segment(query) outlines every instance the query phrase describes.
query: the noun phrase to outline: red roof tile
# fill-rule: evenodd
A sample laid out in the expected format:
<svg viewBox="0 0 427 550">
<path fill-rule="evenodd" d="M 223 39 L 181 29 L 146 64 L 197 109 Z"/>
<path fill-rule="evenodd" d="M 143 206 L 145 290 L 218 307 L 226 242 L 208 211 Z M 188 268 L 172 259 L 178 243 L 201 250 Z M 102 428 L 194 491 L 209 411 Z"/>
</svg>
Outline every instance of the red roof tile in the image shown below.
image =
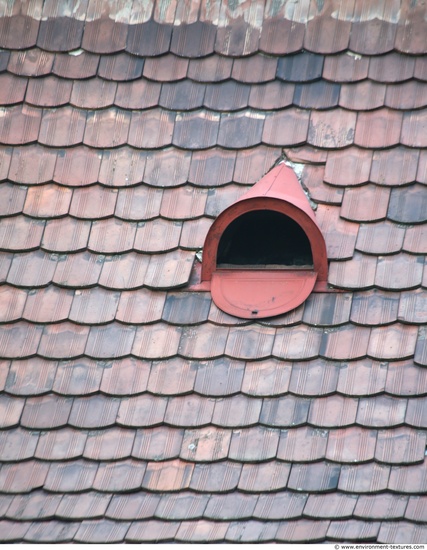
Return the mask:
<svg viewBox="0 0 427 550">
<path fill-rule="evenodd" d="M 424 377 L 427 373 L 421 368 L 413 364 L 411 360 L 400 362 L 395 362 L 389 365 L 386 384 L 386 393 L 403 396 L 410 396 L 415 393 L 412 387 L 424 387 Z M 413 404 L 412 400 L 408 405 L 410 409 Z"/>
<path fill-rule="evenodd" d="M 125 322 L 136 323 L 157 321 L 161 319 L 166 296 L 147 289 L 141 289 L 136 292 L 121 292 L 120 299 L 115 316 L 118 321 Z"/>
<path fill-rule="evenodd" d="M 119 425 L 139 427 L 137 426 L 150 426 L 159 424 L 163 421 L 166 409 L 167 403 L 166 399 L 148 394 L 145 394 L 140 396 L 132 397 L 125 399 L 120 402 L 116 420 Z"/>
<path fill-rule="evenodd" d="M 11 105 L 19 103 L 22 103 L 26 94 L 27 84 L 27 79 L 14 76 L 14 75 L 5 73 L 0 76 L 0 82 L 1 86 L 0 93 L 0 101 L 2 105 Z"/>
<path fill-rule="evenodd" d="M 73 405 L 73 399 L 61 397 L 54 395 L 45 395 L 45 396 L 29 398 L 26 401 L 21 420 L 22 425 L 28 428 L 37 429 L 43 429 L 56 428 L 67 424 L 71 409 Z"/>
<path fill-rule="evenodd" d="M 340 148 L 352 145 L 355 141 L 356 116 L 353 112 L 337 108 L 330 111 L 312 111 L 310 117 L 310 123 L 308 131 L 308 143 L 316 147 L 331 148 Z"/>
<path fill-rule="evenodd" d="M 90 541 L 96 543 L 102 541 L 106 541 L 109 543 L 119 543 L 123 541 L 130 526 L 130 523 L 121 523 L 105 520 L 88 520 L 82 522 L 79 526 L 78 530 L 74 537 L 74 541 L 84 543 Z"/>
<path fill-rule="evenodd" d="M 284 393 L 288 390 L 291 373 L 291 364 L 278 361 L 274 359 L 268 359 L 255 362 L 247 362 L 242 383 L 241 391 L 249 395 L 276 395 Z"/>
<path fill-rule="evenodd" d="M 106 291 L 102 289 L 94 288 L 95 289 L 79 290 L 75 292 L 69 317 L 71 321 L 84 324 L 94 324 L 105 323 L 114 320 L 120 294 Z"/>
<path fill-rule="evenodd" d="M 360 224 L 356 245 L 356 249 L 369 254 L 391 254 L 401 251 L 405 235 L 405 228 L 396 224 L 391 223 L 387 220 L 382 222 L 366 224 Z"/>
<path fill-rule="evenodd" d="M 172 429 L 167 427 L 159 427 L 154 428 L 137 430 L 132 450 L 132 457 L 140 459 L 159 461 L 157 460 L 166 460 L 172 458 L 176 458 L 179 456 L 183 438 L 183 430 Z"/>
<path fill-rule="evenodd" d="M 323 395 L 332 393 L 336 391 L 340 368 L 339 365 L 318 359 L 310 362 L 298 362 L 293 365 L 289 387 L 290 392 L 301 395 Z"/>
<path fill-rule="evenodd" d="M 29 520 L 43 518 L 52 518 L 55 514 L 62 497 L 61 495 L 47 495 L 39 490 L 25 495 L 16 495 L 10 505 L 7 511 L 7 517 L 13 519 Z"/>
<path fill-rule="evenodd" d="M 32 523 L 28 522 L 13 521 L 5 520 L 1 520 L 0 525 L 2 532 L 2 537 L 5 542 L 12 541 L 18 541 L 22 540 Z"/>
<path fill-rule="evenodd" d="M 38 77 L 47 75 L 51 72 L 56 59 L 54 54 L 35 48 L 24 51 L 15 51 L 11 52 L 7 68 L 8 71 L 19 76 L 29 76 Z"/>
<path fill-rule="evenodd" d="M 370 395 L 382 392 L 385 388 L 387 375 L 387 363 L 382 363 L 368 359 L 356 361 L 341 366 L 337 389 L 341 393 L 347 395 Z"/>
<path fill-rule="evenodd" d="M 342 82 L 356 82 L 367 78 L 369 67 L 369 57 L 358 55 L 350 50 L 340 54 L 325 57 L 322 76 L 328 80 Z"/>
<path fill-rule="evenodd" d="M 208 503 L 203 516 L 210 519 L 219 520 L 219 519 L 226 520 L 240 518 L 244 519 L 252 516 L 257 503 L 258 495 L 249 495 L 234 493 L 235 494 L 217 495 L 212 495 Z"/>
<path fill-rule="evenodd" d="M 390 202 L 388 212 L 388 218 L 394 221 L 405 223 L 421 223 L 426 221 L 426 198 L 424 186 L 414 184 L 403 188 L 393 189 L 390 196 Z"/>
<path fill-rule="evenodd" d="M 292 465 L 291 471 L 287 488 L 299 491 L 314 491 L 322 492 L 334 489 L 337 487 L 340 476 L 340 466 L 335 464 L 331 464 L 324 462 L 317 462 L 319 463 L 307 464 L 296 464 Z"/>
<path fill-rule="evenodd" d="M 386 109 L 379 109 L 371 112 L 362 112 L 358 114 L 356 127 L 354 137 L 354 143 L 362 147 L 375 148 L 384 148 L 399 144 L 402 126 L 402 113 L 395 111 L 390 111 Z"/>
<path fill-rule="evenodd" d="M 396 25 L 388 21 L 375 18 L 371 20 L 354 22 L 352 23 L 349 47 L 350 50 L 366 55 L 387 53 L 393 49 L 395 40 L 396 30 Z"/>
<path fill-rule="evenodd" d="M 379 396 L 362 398 L 359 403 L 356 422 L 363 426 L 381 427 L 401 425 L 404 421 L 407 405 L 406 399 L 399 399 L 384 395 Z"/>
<path fill-rule="evenodd" d="M 193 473 L 191 481 L 190 488 L 196 491 L 200 491 L 221 492 L 230 491 L 237 488 L 241 475 L 242 465 L 237 463 L 226 461 L 210 464 L 196 464 Z M 201 511 L 198 515 L 202 515 L 207 503 L 207 499 L 203 501 L 203 507 Z M 176 515 L 168 519 L 178 519 Z M 185 517 L 181 519 L 189 519 Z"/>
<path fill-rule="evenodd" d="M 382 462 L 387 462 L 393 464 L 402 464 L 414 462 L 419 462 L 424 460 L 424 456 L 426 439 L 425 434 L 411 430 L 407 428 L 399 428 L 395 430 L 385 430 L 378 432 L 377 446 L 375 452 L 375 458 Z"/>
<path fill-rule="evenodd" d="M 84 26 L 84 22 L 76 17 L 70 17 L 66 5 L 58 6 L 58 13 L 48 4 L 44 5 L 44 19 L 40 21 L 40 25 L 37 40 L 37 45 L 43 49 L 53 51 L 59 51 L 76 50 L 81 46 L 81 42 Z M 85 11 L 81 10 L 80 15 L 82 16 Z"/>
<path fill-rule="evenodd" d="M 128 82 L 119 82 L 117 85 L 117 90 L 115 96 L 113 99 L 116 106 L 126 109 L 142 109 L 157 106 L 160 96 L 161 86 L 159 83 L 145 80 L 146 79 L 140 79 Z M 111 83 L 107 88 L 108 89 L 112 87 Z"/>
<path fill-rule="evenodd" d="M 2 334 L 0 338 L 0 353 L 3 358 L 18 358 L 31 356 L 36 354 L 40 340 L 43 327 L 31 325 L 23 322 L 9 325 L 3 325 L 2 330 Z"/>
<path fill-rule="evenodd" d="M 417 109 L 425 106 L 425 94 L 426 84 L 415 80 L 411 80 L 401 84 L 389 85 L 388 84 L 384 104 L 388 107 L 395 109 Z"/>
<path fill-rule="evenodd" d="M 422 496 L 421 497 L 417 496 L 411 496 L 408 500 L 407 508 L 405 512 L 405 518 L 411 520 L 422 522 L 426 522 L 426 510 L 427 510 L 425 506 L 426 502 L 426 498 Z"/>
<path fill-rule="evenodd" d="M 276 535 L 276 539 L 284 543 L 307 543 L 307 541 L 315 542 L 324 540 L 329 526 L 329 521 L 315 521 L 304 519 L 294 521 L 284 521 L 279 524 L 279 528 Z"/>
<path fill-rule="evenodd" d="M 77 357 L 83 354 L 88 336 L 89 332 L 89 327 L 81 327 L 68 322 L 57 325 L 47 325 L 45 326 L 38 350 L 38 354 L 47 358 L 67 358 Z"/>
<path fill-rule="evenodd" d="M 280 432 L 276 430 L 267 429 L 263 427 L 257 427 L 253 428 L 236 431 L 234 431 L 231 440 L 229 455 L 230 459 L 242 462 L 253 461 L 264 461 L 275 457 L 276 455 Z"/>
<path fill-rule="evenodd" d="M 219 460 L 227 457 L 232 433 L 231 430 L 221 429 L 211 426 L 205 428 L 187 429 L 184 434 L 180 456 L 183 460 L 187 460 L 201 462 L 209 462 Z"/>
<path fill-rule="evenodd" d="M 146 390 L 149 373 L 150 364 L 131 357 L 111 362 L 108 362 L 103 370 L 100 390 L 106 394 L 115 395 L 124 395 L 140 393 Z"/>
<path fill-rule="evenodd" d="M 5 181 L 0 188 L 0 216 L 7 216 L 15 214 L 21 213 L 26 199 L 27 188 L 23 186 L 17 186 L 12 183 Z"/>
<path fill-rule="evenodd" d="M 98 182 L 98 174 L 100 169 L 101 155 L 83 146 L 79 146 L 70 149 L 60 150 L 54 167 L 53 180 L 58 183 L 69 186 L 79 186 L 92 184 Z M 46 154 L 49 150 L 42 151 Z"/>
<path fill-rule="evenodd" d="M 142 484 L 142 487 L 152 491 L 176 491 L 188 488 L 194 468 L 194 465 L 183 462 L 179 460 L 173 460 L 168 462 L 158 463 L 154 462 L 148 463 Z"/>
<path fill-rule="evenodd" d="M 172 142 L 172 136 L 174 127 L 175 115 L 173 112 L 164 111 L 159 109 L 155 109 L 143 112 L 133 111 L 129 129 L 128 144 L 138 148 L 156 148 L 170 145 Z"/>
<path fill-rule="evenodd" d="M 102 78 L 108 80 L 125 81 L 140 78 L 142 75 L 144 64 L 144 59 L 125 53 L 118 53 L 114 56 L 108 55 L 104 55 L 100 57 L 100 59 L 97 74 Z"/>
<path fill-rule="evenodd" d="M 272 81 L 271 82 L 251 86 L 248 105 L 254 109 L 267 110 L 287 107 L 292 105 L 295 86 L 286 82 Z"/>
<path fill-rule="evenodd" d="M 77 81 L 72 84 L 72 93 L 70 85 L 70 94 L 67 101 L 76 107 L 88 109 L 95 109 L 107 107 L 113 105 L 116 93 L 117 87 L 116 83 L 106 81 L 98 79 L 90 79 Z M 65 82 L 61 80 L 60 82 Z"/>
<path fill-rule="evenodd" d="M 282 112 L 268 114 L 265 121 L 263 134 L 262 138 L 264 142 L 270 145 L 297 145 L 306 141 L 309 121 L 309 116 L 305 111 L 297 109 L 290 109 Z"/>
<path fill-rule="evenodd" d="M 18 321 L 22 316 L 27 298 L 27 294 L 24 290 L 20 290 L 16 288 L 5 286 L 0 286 L 0 321 L 4 323 L 9 323 L 12 321 Z"/>
<path fill-rule="evenodd" d="M 271 461 L 263 463 L 247 463 L 243 465 L 242 472 L 239 482 L 238 488 L 243 491 L 258 492 L 264 491 L 269 492 L 286 487 L 290 469 L 290 465 L 279 461 Z"/>
<path fill-rule="evenodd" d="M 34 454 L 35 458 L 43 460 L 52 460 L 56 461 L 82 457 L 87 435 L 86 433 L 65 427 L 60 430 L 55 430 L 45 431 L 40 433 L 37 448 Z"/>
<path fill-rule="evenodd" d="M 367 221 L 374 221 L 384 219 L 387 215 L 388 202 L 390 195 L 390 189 L 376 185 L 369 184 L 362 187 L 346 188 L 344 195 L 342 205 L 340 212 L 341 216 L 349 220 L 362 222 Z"/>
<path fill-rule="evenodd" d="M 426 467 L 425 462 L 417 465 L 411 465 L 406 467 L 396 466 L 392 466 L 388 486 L 391 491 L 398 491 L 402 493 L 416 494 L 425 492 L 427 482 L 426 473 Z"/>
<path fill-rule="evenodd" d="M 290 395 L 286 395 L 278 398 L 265 398 L 262 403 L 262 407 L 259 421 L 266 426 L 278 427 L 289 427 L 301 425 L 307 422 L 310 405 L 310 400 Z"/>
<path fill-rule="evenodd" d="M 393 522 L 387 523 L 383 522 L 378 537 L 378 541 L 386 543 L 393 541 L 393 543 L 406 543 L 410 541 L 416 543 L 418 543 L 425 539 L 426 533 L 425 525 L 416 525 L 405 522 Z"/>
<path fill-rule="evenodd" d="M 233 427 L 253 425 L 259 421 L 262 422 L 261 414 L 262 400 L 250 398 L 240 395 L 231 397 L 227 397 L 221 400 L 217 400 L 214 405 L 214 411 L 212 419 L 212 423 L 219 426 L 229 427 Z"/>
<path fill-rule="evenodd" d="M 71 81 L 64 80 L 53 75 L 51 75 L 36 80 L 30 79 L 28 85 L 25 97 L 26 102 L 38 107 L 58 107 L 66 104 L 70 101 L 73 85 Z M 17 90 L 22 89 L 22 79 L 16 84 Z"/>
<path fill-rule="evenodd" d="M 421 323 L 425 322 L 425 301 L 427 296 L 423 290 L 419 290 L 414 292 L 406 292 L 401 293 L 401 297 L 399 305 L 399 320 L 408 322 Z"/>
<path fill-rule="evenodd" d="M 39 142 L 45 145 L 60 147 L 75 145 L 82 142 L 85 129 L 86 119 L 86 113 L 71 107 L 63 107 L 63 108 L 44 111 L 41 123 L 39 137 Z"/>
<path fill-rule="evenodd" d="M 150 520 L 146 521 L 133 521 L 126 535 L 126 540 L 132 542 L 139 541 L 145 541 L 156 542 L 166 540 L 173 540 L 176 535 L 179 528 L 185 522 L 164 522 L 156 520 Z M 199 525 L 200 521 L 196 523 L 192 522 L 188 522 L 192 525 Z"/>
<path fill-rule="evenodd" d="M 376 83 L 369 80 L 366 80 L 361 82 L 349 84 L 345 84 L 340 87 L 339 96 L 339 105 L 344 108 L 356 111 L 357 110 L 364 111 L 378 108 L 383 106 L 387 88 L 385 85 Z"/>
<path fill-rule="evenodd" d="M 311 401 L 308 417 L 308 422 L 312 425 L 323 427 L 334 427 L 350 425 L 356 421 L 356 416 L 358 408 L 358 401 L 353 398 L 343 397 L 339 395 L 334 395 Z M 331 453 L 330 449 L 333 445 L 333 437 L 330 436 L 332 440 L 328 445 L 329 453 Z M 351 441 L 351 431 L 346 433 Z M 355 436 L 360 436 L 357 432 Z"/>
<path fill-rule="evenodd" d="M 86 443 L 83 455 L 86 458 L 93 460 L 116 460 L 129 457 L 133 446 L 135 435 L 135 431 L 126 430 L 119 428 L 114 428 L 106 431 L 98 431 L 95 433 L 89 433 Z"/>
<path fill-rule="evenodd" d="M 172 38 L 170 46 L 170 51 L 178 55 L 186 57 L 195 57 L 204 56 L 208 54 L 213 53 L 215 41 L 215 28 L 209 23 L 201 21 L 197 21 L 190 24 L 182 24 L 173 28 Z"/>
<path fill-rule="evenodd" d="M 108 495 L 109 499 L 111 498 L 106 511 L 106 515 L 109 519 L 118 520 L 135 520 L 149 518 L 153 516 L 161 498 L 160 495 L 137 492 L 139 493 L 134 493 L 112 496 Z"/>
<path fill-rule="evenodd" d="M 76 398 L 73 404 L 68 422 L 72 426 L 83 428 L 105 427 L 114 424 L 120 404 L 120 402 L 110 400 L 102 395 L 94 395 L 96 396 Z"/>
<path fill-rule="evenodd" d="M 359 518 L 387 519 L 402 518 L 405 512 L 408 501 L 407 497 L 394 495 L 389 493 L 384 493 L 376 495 L 360 495 L 357 501 L 356 507 L 354 511 L 354 515 Z"/>
<path fill-rule="evenodd" d="M 160 24 L 153 19 L 149 19 L 142 24 L 129 25 L 127 44 L 126 50 L 138 56 L 146 56 L 159 55 L 168 51 L 170 44 L 172 29 L 172 25 Z"/>
<path fill-rule="evenodd" d="M 304 41 L 304 47 L 310 51 L 315 51 L 319 53 L 337 53 L 347 49 L 348 47 L 352 27 L 350 21 L 347 21 L 333 18 L 326 14 L 320 15 L 307 22 L 306 31 Z"/>
<path fill-rule="evenodd" d="M 409 289 L 417 287 L 421 284 L 423 269 L 423 265 L 418 257 L 404 253 L 394 256 L 381 257 L 378 259 L 377 270 L 375 280 L 376 285 L 381 288 L 397 290 L 398 289 Z M 393 258 L 393 265 L 397 267 L 395 273 L 390 273 L 391 262 L 390 258 Z"/>
<path fill-rule="evenodd" d="M 16 493 L 29 492 L 40 487 L 44 486 L 46 476 L 48 475 L 49 465 L 46 463 L 31 460 L 22 463 L 14 464 L 2 464 L 0 471 L 0 485 L 2 492 L 11 493 Z"/>
<path fill-rule="evenodd" d="M 375 540 L 380 528 L 381 524 L 380 522 L 367 522 L 351 519 L 351 520 L 331 522 L 330 526 L 327 532 L 327 538 L 334 540 L 356 540 L 360 541 L 365 540 Z"/>
<path fill-rule="evenodd" d="M 143 72 L 145 78 L 162 82 L 168 82 L 180 80 L 186 77 L 189 60 L 171 54 L 167 54 L 160 57 L 148 58 L 145 60 Z"/>
<path fill-rule="evenodd" d="M 40 323 L 46 323 L 62 321 L 67 319 L 69 315 L 72 301 L 73 301 L 73 292 L 64 290 L 50 286 L 45 289 L 40 289 L 29 293 L 22 316 L 27 320 Z"/>
<path fill-rule="evenodd" d="M 196 522 L 192 521 L 182 522 L 175 529 L 174 524 L 166 524 L 168 528 L 164 538 L 174 538 L 179 541 L 187 541 L 203 543 L 218 541 L 224 540 L 229 524 L 225 522 L 208 521 L 204 520 L 200 520 Z M 148 540 L 158 540 L 159 529 L 156 525 L 156 535 Z M 164 530 L 160 531 L 163 535 Z"/>
<path fill-rule="evenodd" d="M 340 94 L 340 85 L 321 80 L 320 80 L 315 82 L 306 84 L 299 84 L 295 86 L 295 91 L 293 99 L 293 103 L 297 106 L 307 109 L 328 109 L 337 106 Z"/>
<path fill-rule="evenodd" d="M 388 486 L 388 481 L 391 469 L 390 466 L 370 462 L 366 464 L 343 466 L 341 470 L 338 489 L 346 492 L 371 493 L 385 490 Z"/>
<path fill-rule="evenodd" d="M 72 541 L 78 529 L 77 525 L 64 522 L 54 521 L 50 522 L 52 529 L 46 532 L 43 523 L 39 524 L 33 523 L 25 534 L 25 541 L 32 543 L 38 543 L 58 541 L 65 542 Z"/>
<path fill-rule="evenodd" d="M 310 427 L 302 427 L 297 429 L 282 430 L 277 453 L 277 458 L 281 460 L 292 462 L 310 462 L 324 458 L 326 452 L 328 433 L 326 430 L 315 429 Z"/>
<path fill-rule="evenodd" d="M 224 538 L 231 543 L 236 543 L 265 542 L 274 540 L 278 527 L 278 523 L 276 522 L 267 523 L 253 520 L 251 521 L 246 521 L 238 522 L 240 521 L 231 522 Z"/>
<path fill-rule="evenodd" d="M 5 388 L 9 394 L 28 396 L 46 393 L 52 389 L 56 373 L 57 363 L 44 360 L 38 357 L 34 357 L 26 360 L 17 360 L 12 363 L 9 371 L 5 364 L 2 365 L 4 374 Z M 19 402 L 15 402 L 13 407 L 17 406 Z M 12 418 L 15 416 L 11 413 Z"/>
<path fill-rule="evenodd" d="M 184 111 L 202 107 L 205 94 L 205 85 L 194 82 L 188 79 L 187 79 L 177 83 L 162 83 L 161 92 L 158 98 L 158 105 L 167 109 L 182 110 Z"/>
<path fill-rule="evenodd" d="M 352 305 L 350 319 L 354 322 L 361 325 L 382 325 L 397 321 L 397 316 L 400 296 L 398 293 L 380 292 L 374 290 L 360 293 L 354 296 Z"/>
<path fill-rule="evenodd" d="M 351 518 L 354 511 L 361 497 L 358 498 L 356 495 L 348 495 L 340 493 L 330 494 L 312 494 L 309 496 L 304 508 L 304 515 L 309 517 L 329 519 L 340 518 Z"/>
<path fill-rule="evenodd" d="M 218 130 L 220 126 L 220 115 L 215 113 L 207 113 L 201 110 L 200 112 L 177 114 L 175 124 L 175 128 L 172 140 L 173 145 L 187 149 L 202 149 L 214 146 L 217 142 Z"/>
<path fill-rule="evenodd" d="M 218 137 L 217 141 L 218 145 L 235 148 L 245 148 L 257 145 L 261 142 L 265 116 L 261 113 L 249 111 L 221 115 Z"/>
<path fill-rule="evenodd" d="M 14 218 L 6 218 L 1 221 L 0 234 L 0 248 L 4 249 L 7 248 L 14 251 L 22 251 L 36 249 L 40 247 L 42 237 L 44 229 L 44 221 L 39 221 L 24 217 L 19 217 L 19 221 Z"/>
<path fill-rule="evenodd" d="M 226 57 L 213 55 L 215 56 L 210 56 L 200 59 L 190 59 L 188 67 L 187 76 L 193 80 L 201 82 L 216 82 L 223 81 L 231 77 L 231 73 L 233 64 L 233 60 Z"/>
<path fill-rule="evenodd" d="M 96 74 L 99 62 L 99 56 L 79 49 L 70 53 L 56 54 L 53 65 L 52 72 L 58 76 L 69 79 L 83 79 L 95 76 Z"/>
<path fill-rule="evenodd" d="M 83 250 L 87 248 L 88 241 L 91 225 L 91 221 L 82 221 L 67 217 L 56 220 L 51 220 L 46 222 L 41 243 L 41 247 L 45 250 L 51 252 L 75 252 Z"/>
<path fill-rule="evenodd" d="M 3 432 L 0 437 L 0 450 L 2 458 L 5 462 L 15 462 L 33 457 L 34 452 L 38 442 L 38 432 L 30 432 L 19 428 L 15 430 Z"/>
<path fill-rule="evenodd" d="M 341 430 L 335 430 L 330 432 L 328 440 L 328 444 L 326 452 L 326 458 L 335 462 L 345 462 L 349 463 L 369 461 L 373 459 L 377 440 L 377 432 L 374 430 L 368 430 L 357 427 L 352 427 Z"/>
<path fill-rule="evenodd" d="M 22 105 L 18 105 L 10 108 L 2 108 L 0 112 L 0 142 L 3 144 L 14 144 L 18 145 L 37 141 L 41 119 L 41 111 L 30 106 Z"/>
<path fill-rule="evenodd" d="M 262 51 L 271 54 L 285 54 L 297 52 L 302 49 L 304 37 L 305 29 L 303 24 L 283 17 L 279 13 L 277 17 L 266 18 L 263 25 L 261 32 L 259 47 Z"/>
<path fill-rule="evenodd" d="M 97 362 L 85 358 L 68 362 L 59 362 L 58 367 L 56 371 L 53 389 L 57 393 L 70 396 L 75 395 L 86 395 L 99 391 L 102 375 L 102 370 Z"/>
<path fill-rule="evenodd" d="M 88 493 L 72 494 L 64 495 L 59 505 L 56 510 L 55 515 L 60 518 L 80 519 L 102 517 L 106 511 L 110 501 L 111 495 L 92 492 Z"/>
</svg>

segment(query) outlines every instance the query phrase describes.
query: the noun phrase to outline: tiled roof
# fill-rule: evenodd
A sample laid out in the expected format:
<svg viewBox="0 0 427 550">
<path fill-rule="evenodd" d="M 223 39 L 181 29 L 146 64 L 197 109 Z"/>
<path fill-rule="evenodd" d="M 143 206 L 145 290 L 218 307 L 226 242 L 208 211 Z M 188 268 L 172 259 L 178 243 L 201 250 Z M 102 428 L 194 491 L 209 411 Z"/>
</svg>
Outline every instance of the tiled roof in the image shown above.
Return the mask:
<svg viewBox="0 0 427 550">
<path fill-rule="evenodd" d="M 420 543 L 426 541 L 427 347 L 427 230 L 427 9 L 421 1 L 317 1 L 183 2 L 18 0 L 0 3 L 0 535 L 2 542 L 336 542 Z M 300 307 L 282 316 L 253 322 L 220 312 L 208 292 L 195 291 L 204 239 L 215 218 L 281 160 L 286 159 L 298 164 L 328 248 L 330 292 L 314 293 Z"/>
</svg>

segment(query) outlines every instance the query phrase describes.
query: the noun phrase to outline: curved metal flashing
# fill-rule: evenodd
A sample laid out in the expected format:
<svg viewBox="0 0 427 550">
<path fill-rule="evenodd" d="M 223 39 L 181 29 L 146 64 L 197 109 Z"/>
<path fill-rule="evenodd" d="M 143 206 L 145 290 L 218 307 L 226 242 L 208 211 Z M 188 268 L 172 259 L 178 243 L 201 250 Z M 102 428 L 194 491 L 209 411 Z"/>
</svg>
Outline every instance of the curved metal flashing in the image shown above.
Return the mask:
<svg viewBox="0 0 427 550">
<path fill-rule="evenodd" d="M 326 284 L 328 271 L 326 247 L 323 236 L 317 224 L 314 213 L 293 170 L 284 164 L 280 164 L 263 177 L 251 190 L 220 214 L 209 230 L 205 241 L 201 277 L 202 282 L 211 280 L 211 291 L 214 302 L 223 311 L 242 318 L 263 318 L 281 314 L 296 308 L 309 296 L 317 282 Z M 233 221 L 246 214 L 257 210 L 278 212 L 296 222 L 309 240 L 313 262 L 313 266 L 275 266 L 274 270 L 267 266 L 239 266 L 223 268 L 217 264 L 219 243 L 225 231 Z"/>
</svg>

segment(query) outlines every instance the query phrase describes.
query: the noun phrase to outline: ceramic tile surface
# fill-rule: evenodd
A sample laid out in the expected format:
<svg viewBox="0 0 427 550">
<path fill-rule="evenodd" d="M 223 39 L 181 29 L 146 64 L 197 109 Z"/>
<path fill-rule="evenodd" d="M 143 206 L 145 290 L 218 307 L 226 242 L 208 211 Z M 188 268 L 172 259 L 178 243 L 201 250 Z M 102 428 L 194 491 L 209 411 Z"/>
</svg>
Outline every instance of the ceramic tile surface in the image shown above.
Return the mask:
<svg viewBox="0 0 427 550">
<path fill-rule="evenodd" d="M 15 0 L 0 3 L 0 538 L 3 543 L 268 543 L 424 543 L 426 538 L 427 324 L 427 131 L 427 9 L 421 2 L 261 2 L 189 2 Z M 327 292 L 314 292 L 294 311 L 256 322 L 223 313 L 213 302 L 209 291 L 197 287 L 204 239 L 215 218 L 280 161 L 293 162 L 325 238 L 329 264 Z"/>
</svg>

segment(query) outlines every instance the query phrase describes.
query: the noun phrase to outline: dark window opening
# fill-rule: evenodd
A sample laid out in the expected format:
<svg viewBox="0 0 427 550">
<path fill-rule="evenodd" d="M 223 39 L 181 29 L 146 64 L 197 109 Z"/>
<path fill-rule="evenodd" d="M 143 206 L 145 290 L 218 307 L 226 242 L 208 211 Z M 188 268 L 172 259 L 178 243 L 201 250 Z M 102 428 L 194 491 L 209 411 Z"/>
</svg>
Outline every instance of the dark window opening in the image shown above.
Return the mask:
<svg viewBox="0 0 427 550">
<path fill-rule="evenodd" d="M 227 268 L 246 266 L 246 268 L 262 266 L 272 268 L 283 268 L 283 266 L 302 267 L 313 267 L 313 260 L 310 242 L 303 229 L 292 219 L 281 213 L 268 210 L 258 210 L 244 214 L 230 223 L 222 235 L 218 246 L 217 263 L 218 267 Z"/>
</svg>

